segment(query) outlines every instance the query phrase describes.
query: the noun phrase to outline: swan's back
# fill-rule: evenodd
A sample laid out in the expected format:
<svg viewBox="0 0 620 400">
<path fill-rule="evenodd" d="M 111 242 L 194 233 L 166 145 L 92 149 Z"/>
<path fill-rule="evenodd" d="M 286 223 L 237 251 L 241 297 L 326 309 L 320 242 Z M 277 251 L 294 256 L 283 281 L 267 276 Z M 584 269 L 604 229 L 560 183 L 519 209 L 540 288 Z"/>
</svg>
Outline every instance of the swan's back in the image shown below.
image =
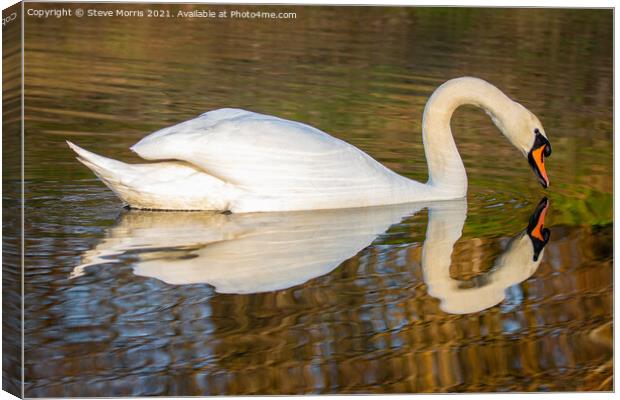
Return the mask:
<svg viewBox="0 0 620 400">
<path fill-rule="evenodd" d="M 384 197 L 394 194 L 385 192 L 411 186 L 410 181 L 391 171 L 357 148 L 306 124 L 243 110 L 226 108 L 208 112 L 196 118 L 156 132 L 146 137 L 131 148 L 142 157 L 151 160 L 181 160 L 195 165 L 207 173 L 256 196 L 263 196 L 267 202 L 276 197 L 280 203 L 288 201 L 308 203 L 309 199 L 333 204 L 334 197 L 342 199 L 343 204 L 353 198 L 361 205 L 373 205 L 378 192 Z"/>
</svg>

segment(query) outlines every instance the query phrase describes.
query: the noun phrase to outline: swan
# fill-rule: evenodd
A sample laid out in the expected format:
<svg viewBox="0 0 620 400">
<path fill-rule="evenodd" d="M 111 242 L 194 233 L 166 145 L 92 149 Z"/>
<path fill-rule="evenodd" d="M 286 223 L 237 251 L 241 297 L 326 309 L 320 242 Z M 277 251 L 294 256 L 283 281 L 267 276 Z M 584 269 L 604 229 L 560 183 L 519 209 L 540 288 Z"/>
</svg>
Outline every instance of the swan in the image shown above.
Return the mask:
<svg viewBox="0 0 620 400">
<path fill-rule="evenodd" d="M 218 293 L 247 294 L 284 290 L 329 273 L 365 248 L 393 225 L 425 208 L 429 210 L 428 226 L 422 250 L 421 266 L 428 293 L 440 301 L 440 308 L 446 313 L 457 314 L 477 312 L 500 303 L 505 297 L 506 289 L 527 279 L 536 271 L 541 261 L 551 232 L 543 226 L 549 202 L 543 198 L 534 211 L 526 229 L 513 237 L 502 254 L 485 274 L 479 276 L 474 287 L 463 287 L 463 282 L 450 277 L 451 257 L 455 243 L 461 236 L 467 213 L 466 198 L 446 201 L 360 208 L 288 212 L 228 214 L 212 212 L 175 212 L 157 213 L 135 210 L 125 211 L 115 226 L 110 228 L 101 242 L 81 255 L 82 263 L 74 268 L 69 277 L 76 278 L 85 275 L 89 267 L 113 263 L 131 263 L 134 275 L 157 279 L 171 285 L 210 284 Z"/>
<path fill-rule="evenodd" d="M 483 108 L 502 133 L 526 157 L 544 189 L 550 186 L 544 162 L 551 153 L 551 146 L 539 119 L 519 103 L 512 100 L 490 83 L 474 77 L 462 77 L 447 81 L 436 89 L 428 101 L 423 114 L 423 141 L 430 179 L 424 184 L 401 176 L 387 168 L 359 149 L 318 129 L 302 123 L 240 109 L 225 108 L 207 112 L 196 118 L 152 133 L 130 148 L 142 158 L 154 163 L 129 164 L 92 153 L 68 141 L 68 145 L 78 154 L 78 160 L 88 167 L 131 208 L 175 210 L 217 210 L 237 213 L 350 208 L 463 198 L 467 191 L 467 175 L 450 130 L 450 120 L 455 109 L 466 103 Z"/>
</svg>

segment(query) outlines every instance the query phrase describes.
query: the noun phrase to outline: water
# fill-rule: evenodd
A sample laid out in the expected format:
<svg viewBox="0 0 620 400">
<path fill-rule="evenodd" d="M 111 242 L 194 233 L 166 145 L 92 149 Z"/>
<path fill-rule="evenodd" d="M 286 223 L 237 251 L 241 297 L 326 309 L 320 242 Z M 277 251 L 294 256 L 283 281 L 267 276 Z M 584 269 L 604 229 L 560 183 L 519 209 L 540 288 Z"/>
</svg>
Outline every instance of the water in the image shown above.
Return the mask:
<svg viewBox="0 0 620 400">
<path fill-rule="evenodd" d="M 612 390 L 612 11 L 315 7 L 270 7 L 298 13 L 296 20 L 185 20 L 142 18 L 26 19 L 26 170 L 25 371 L 27 396 L 188 395 L 488 391 Z M 260 215 L 226 215 L 210 213 L 148 213 L 122 210 L 119 200 L 73 157 L 63 140 L 68 139 L 94 152 L 136 162 L 128 147 L 152 131 L 221 107 L 241 107 L 308 123 L 352 143 L 402 175 L 423 181 L 427 178 L 420 127 L 423 106 L 435 87 L 451 77 L 471 75 L 489 80 L 541 117 L 554 150 L 547 163 L 551 189 L 541 189 L 527 163 L 499 133 L 483 112 L 468 106 L 457 111 L 451 124 L 471 182 L 467 201 L 331 212 Z M 538 262 L 533 262 L 531 241 L 524 231 L 542 196 L 550 198 L 544 224 L 552 235 Z M 5 168 L 5 184 L 19 178 L 18 171 Z M 6 271 L 16 259 L 5 256 Z M 175 11 L 181 6 L 157 5 Z"/>
</svg>

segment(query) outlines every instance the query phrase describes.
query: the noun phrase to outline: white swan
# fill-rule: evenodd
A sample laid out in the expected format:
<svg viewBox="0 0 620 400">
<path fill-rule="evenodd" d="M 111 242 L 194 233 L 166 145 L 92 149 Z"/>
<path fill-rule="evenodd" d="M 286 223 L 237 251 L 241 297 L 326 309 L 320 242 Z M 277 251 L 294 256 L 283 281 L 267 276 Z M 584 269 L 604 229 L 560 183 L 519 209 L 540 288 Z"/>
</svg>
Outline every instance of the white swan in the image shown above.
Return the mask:
<svg viewBox="0 0 620 400">
<path fill-rule="evenodd" d="M 480 79 L 465 77 L 451 80 L 440 86 L 433 94 L 426 105 L 423 118 L 423 139 L 430 180 L 425 184 L 403 177 L 388 169 L 357 148 L 308 125 L 279 118 L 238 109 L 221 109 L 205 113 L 199 117 L 153 133 L 130 148 L 144 159 L 158 161 L 150 164 L 129 164 L 96 155 L 68 142 L 69 146 L 79 155 L 78 159 L 87 166 L 130 207 L 146 209 L 190 210 L 214 210 L 238 212 L 307 210 L 359 207 L 461 198 L 467 194 L 467 176 L 450 130 L 450 118 L 455 109 L 464 104 L 477 105 L 486 111 L 500 130 L 529 161 L 543 187 L 549 184 L 543 158 L 550 155 L 551 148 L 539 119 L 518 103 L 510 99 L 494 86 Z"/>
<path fill-rule="evenodd" d="M 451 254 L 456 241 L 460 238 L 466 216 L 467 205 L 465 198 L 449 201 L 348 209 L 291 212 L 231 214 L 174 212 L 158 213 L 135 211 L 126 212 L 98 245 L 82 254 L 82 264 L 74 268 L 70 276 L 74 278 L 84 275 L 88 267 L 110 263 L 131 263 L 135 275 L 155 278 L 173 285 L 206 283 L 212 285 L 218 293 L 248 294 L 287 289 L 328 273 L 369 245 L 392 225 L 424 208 L 429 208 L 428 227 L 423 247 L 421 265 L 429 294 L 439 299 L 441 309 L 450 313 L 472 313 L 494 306 L 504 299 L 506 289 L 529 278 L 540 264 L 549 233 L 543 225 L 548 202 L 544 199 L 534 211 L 527 229 L 515 236 L 490 270 L 479 277 L 479 284 L 471 288 L 462 287 L 463 282 L 450 277 Z"/>
</svg>

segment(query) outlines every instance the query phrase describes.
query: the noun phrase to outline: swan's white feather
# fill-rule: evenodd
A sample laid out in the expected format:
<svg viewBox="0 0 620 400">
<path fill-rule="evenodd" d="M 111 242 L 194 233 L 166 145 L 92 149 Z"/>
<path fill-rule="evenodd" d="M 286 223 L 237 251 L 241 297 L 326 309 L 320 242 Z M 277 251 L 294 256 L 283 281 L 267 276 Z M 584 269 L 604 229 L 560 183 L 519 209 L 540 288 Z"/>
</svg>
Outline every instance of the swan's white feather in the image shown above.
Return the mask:
<svg viewBox="0 0 620 400">
<path fill-rule="evenodd" d="M 412 181 L 392 172 L 364 152 L 349 144 L 308 125 L 275 117 L 238 109 L 221 109 L 206 113 L 196 118 L 156 132 L 146 137 L 131 148 L 138 154 L 147 160 L 183 160 L 228 183 L 253 195 L 237 198 L 233 204 L 233 211 L 262 211 L 331 208 L 397 203 L 404 203 L 404 196 L 411 193 Z M 419 183 L 419 190 L 424 193 L 425 187 Z"/>
<path fill-rule="evenodd" d="M 240 191 L 216 178 L 186 163 L 171 161 L 148 164 L 128 164 L 92 153 L 70 142 L 66 142 L 79 155 L 78 160 L 88 167 L 113 191 L 127 204 L 135 208 L 147 209 L 198 210 L 204 209 L 225 210 L 229 208 L 230 201 L 239 195 Z"/>
</svg>

